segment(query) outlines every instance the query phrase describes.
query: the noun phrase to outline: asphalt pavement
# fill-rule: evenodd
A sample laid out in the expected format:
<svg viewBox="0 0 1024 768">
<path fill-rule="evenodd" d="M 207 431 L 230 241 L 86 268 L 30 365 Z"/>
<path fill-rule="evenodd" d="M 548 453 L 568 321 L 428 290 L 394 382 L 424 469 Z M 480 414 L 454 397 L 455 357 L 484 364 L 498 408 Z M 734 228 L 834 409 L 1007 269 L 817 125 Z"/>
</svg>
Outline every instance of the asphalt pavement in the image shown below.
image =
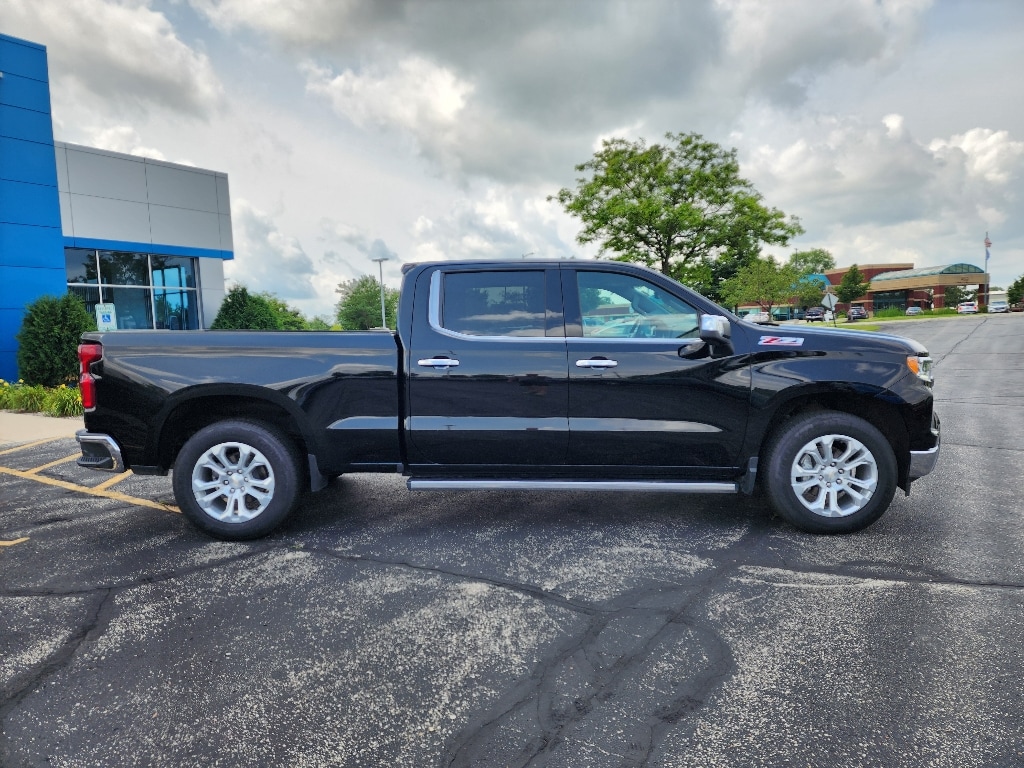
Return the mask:
<svg viewBox="0 0 1024 768">
<path fill-rule="evenodd" d="M 0 766 L 26 766 L 709 766 L 1024 766 L 1024 528 L 1021 524 L 1024 459 L 1024 318 L 1014 315 L 898 323 L 892 328 L 926 343 L 937 362 L 935 391 L 944 432 L 940 465 L 872 527 L 852 536 L 804 535 L 770 515 L 757 498 L 616 493 L 408 492 L 397 475 L 346 476 L 304 502 L 282 531 L 256 543 L 226 544 L 197 534 L 175 509 L 169 479 L 91 472 L 75 466 L 76 443 L 68 436 L 12 441 L 0 453 Z"/>
</svg>

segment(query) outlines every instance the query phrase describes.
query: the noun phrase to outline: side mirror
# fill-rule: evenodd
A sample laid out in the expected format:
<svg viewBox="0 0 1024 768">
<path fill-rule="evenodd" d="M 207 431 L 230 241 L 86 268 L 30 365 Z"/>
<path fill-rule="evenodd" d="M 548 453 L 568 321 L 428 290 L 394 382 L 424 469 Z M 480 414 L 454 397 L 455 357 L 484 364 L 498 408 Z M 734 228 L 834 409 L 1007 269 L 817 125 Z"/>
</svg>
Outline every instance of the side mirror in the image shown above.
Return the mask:
<svg viewBox="0 0 1024 768">
<path fill-rule="evenodd" d="M 711 346 L 714 354 L 719 355 L 732 354 L 734 350 L 731 341 L 731 325 L 725 317 L 719 315 L 703 314 L 700 319 L 700 339 Z"/>
</svg>

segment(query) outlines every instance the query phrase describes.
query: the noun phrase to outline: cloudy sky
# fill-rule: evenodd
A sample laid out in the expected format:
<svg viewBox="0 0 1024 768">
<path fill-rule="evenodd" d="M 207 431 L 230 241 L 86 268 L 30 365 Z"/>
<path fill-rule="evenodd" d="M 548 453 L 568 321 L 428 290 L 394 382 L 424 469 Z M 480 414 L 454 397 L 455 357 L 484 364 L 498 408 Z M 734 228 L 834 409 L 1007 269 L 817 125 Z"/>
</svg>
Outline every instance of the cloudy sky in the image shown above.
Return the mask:
<svg viewBox="0 0 1024 768">
<path fill-rule="evenodd" d="M 55 139 L 223 170 L 230 178 L 236 259 L 227 266 L 228 277 L 256 290 L 270 290 L 308 314 L 333 314 L 338 281 L 378 270 L 370 259 L 386 255 L 384 282 L 397 287 L 401 262 L 440 258 L 596 255 L 575 242 L 578 224 L 545 198 L 575 180 L 574 165 L 586 161 L 605 137 L 660 140 L 666 132 L 695 132 L 738 151 L 742 170 L 771 205 L 798 217 L 807 231 L 787 250 L 827 247 L 841 266 L 896 261 L 932 266 L 964 261 L 984 266 L 984 233 L 990 232 L 992 284 L 1005 286 L 1024 272 L 1024 100 L 1017 82 L 1024 67 L 1024 3 L 1012 0 L 220 0 L 0 0 L 0 31 L 48 46 Z"/>
</svg>

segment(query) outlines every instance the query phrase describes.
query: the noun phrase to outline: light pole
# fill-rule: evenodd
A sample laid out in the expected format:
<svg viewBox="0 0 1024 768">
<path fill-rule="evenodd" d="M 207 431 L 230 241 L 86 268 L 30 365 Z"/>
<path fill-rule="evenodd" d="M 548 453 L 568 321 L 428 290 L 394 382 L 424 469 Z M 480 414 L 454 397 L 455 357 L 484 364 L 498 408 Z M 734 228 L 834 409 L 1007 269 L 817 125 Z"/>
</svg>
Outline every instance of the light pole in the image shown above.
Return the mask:
<svg viewBox="0 0 1024 768">
<path fill-rule="evenodd" d="M 370 260 L 379 264 L 380 282 L 381 319 L 381 327 L 387 329 L 385 309 L 385 294 L 383 282 L 383 262 L 388 260 L 388 257 L 377 257 Z"/>
</svg>

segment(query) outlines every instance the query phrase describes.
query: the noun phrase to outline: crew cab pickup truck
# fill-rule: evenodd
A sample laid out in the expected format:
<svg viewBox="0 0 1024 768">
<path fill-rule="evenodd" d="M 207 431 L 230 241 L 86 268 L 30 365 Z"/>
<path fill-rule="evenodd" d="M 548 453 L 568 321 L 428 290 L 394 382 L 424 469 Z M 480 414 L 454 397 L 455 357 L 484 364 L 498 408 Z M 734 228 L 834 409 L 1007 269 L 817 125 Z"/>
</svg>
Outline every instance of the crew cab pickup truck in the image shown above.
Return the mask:
<svg viewBox="0 0 1024 768">
<path fill-rule="evenodd" d="M 304 492 L 322 490 L 333 477 L 356 472 L 400 472 L 412 490 L 495 489 L 670 492 L 711 494 L 762 493 L 776 513 L 806 532 L 836 533 L 860 530 L 882 516 L 896 492 L 931 471 L 939 457 L 940 427 L 933 409 L 932 362 L 921 343 L 893 336 L 819 328 L 749 324 L 669 278 L 643 267 L 612 261 L 440 262 L 405 267 L 397 332 L 122 331 L 84 334 L 79 352 L 86 429 L 78 433 L 82 467 L 171 476 L 179 508 L 196 526 L 216 537 L 235 540 L 264 536 L 284 521 Z"/>
</svg>

